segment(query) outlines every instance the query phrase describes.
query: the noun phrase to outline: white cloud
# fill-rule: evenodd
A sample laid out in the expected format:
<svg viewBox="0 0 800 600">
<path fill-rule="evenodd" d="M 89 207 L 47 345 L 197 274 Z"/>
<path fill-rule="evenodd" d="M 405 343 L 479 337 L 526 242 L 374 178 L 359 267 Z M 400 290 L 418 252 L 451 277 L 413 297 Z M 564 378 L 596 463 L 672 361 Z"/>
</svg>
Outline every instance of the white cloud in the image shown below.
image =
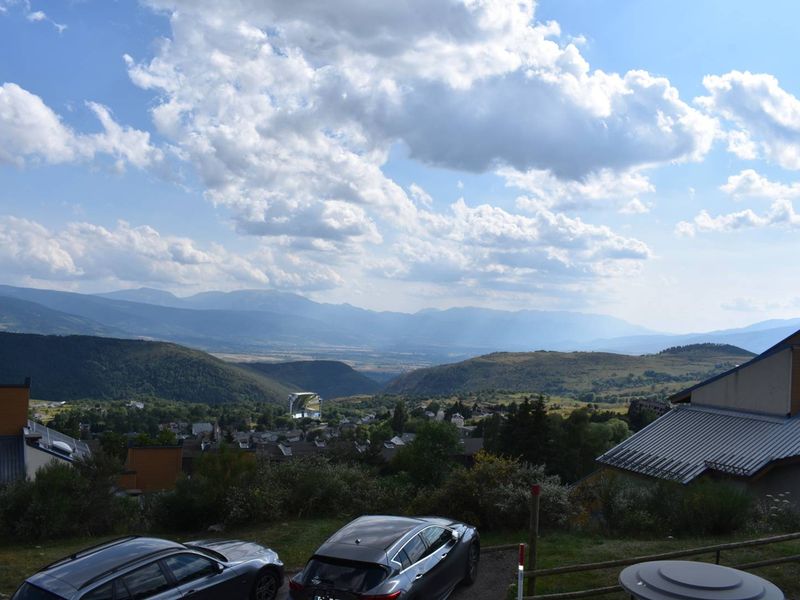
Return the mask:
<svg viewBox="0 0 800 600">
<path fill-rule="evenodd" d="M 57 231 L 51 230 L 34 221 L 4 215 L 0 220 L 0 271 L 5 278 L 41 279 L 51 281 L 101 281 L 116 285 L 134 284 L 193 287 L 213 280 L 215 287 L 223 288 L 255 286 L 288 287 L 292 289 L 317 289 L 343 284 L 336 270 L 320 268 L 289 252 L 276 253 L 268 248 L 260 248 L 254 253 L 242 255 L 230 252 L 218 244 L 208 244 L 203 247 L 189 238 L 161 234 L 150 226 L 135 227 L 121 220 L 113 229 L 85 222 L 72 223 Z"/>
<path fill-rule="evenodd" d="M 780 87 L 778 80 L 770 74 L 755 74 L 748 72 L 732 71 L 721 76 L 711 75 L 704 78 L 703 82 L 710 95 L 696 99 L 697 103 L 710 113 L 728 121 L 735 129 L 727 133 L 728 149 L 741 158 L 752 159 L 762 155 L 786 169 L 800 170 L 800 100 Z"/>
<path fill-rule="evenodd" d="M 0 88 L 0 162 L 23 166 L 28 162 L 42 162 L 54 164 L 92 160 L 97 154 L 105 154 L 116 158 L 118 169 L 129 163 L 141 168 L 147 167 L 163 159 L 163 152 L 150 143 L 149 133 L 121 126 L 113 120 L 108 109 L 98 103 L 86 103 L 99 120 L 104 132 L 93 134 L 81 134 L 64 124 L 59 116 L 37 96 L 13 83 L 4 83 Z"/>
<path fill-rule="evenodd" d="M 754 170 L 746 169 L 735 175 L 729 176 L 727 182 L 719 187 L 722 191 L 738 199 L 750 197 L 757 198 L 778 199 L 783 198 L 787 199 L 800 197 L 800 183 L 785 184 L 771 181 Z"/>
<path fill-rule="evenodd" d="M 638 205 L 645 206 L 637 199 L 641 194 L 655 193 L 655 188 L 646 176 L 637 171 L 626 171 L 618 173 L 608 169 L 592 173 L 582 180 L 562 180 L 545 170 L 530 170 L 523 173 L 511 168 L 502 168 L 496 173 L 505 179 L 506 185 L 522 189 L 532 195 L 517 199 L 518 209 L 527 210 L 543 207 L 562 210 L 568 210 L 599 206 L 610 201 L 625 201 L 624 207 L 638 201 Z"/>
<path fill-rule="evenodd" d="M 479 286 L 486 290 L 528 291 L 563 288 L 578 280 L 586 281 L 607 276 L 636 272 L 642 262 L 651 256 L 649 248 L 642 241 L 617 235 L 607 227 L 591 225 L 542 208 L 530 216 L 516 215 L 490 205 L 471 207 L 462 199 L 451 205 L 449 213 L 430 221 L 426 235 L 404 236 L 392 247 L 392 259 L 375 260 L 371 264 L 372 271 L 384 277 L 438 284 L 448 288 L 451 293 L 459 285 L 462 291 Z"/>
<path fill-rule="evenodd" d="M 698 233 L 721 232 L 729 232 L 738 230 L 777 227 L 792 229 L 800 227 L 800 216 L 795 211 L 792 203 L 788 200 L 775 200 L 765 214 L 759 215 L 751 209 L 744 210 L 712 217 L 707 210 L 703 210 L 690 222 L 684 221 L 677 224 L 675 230 L 676 234 L 683 236 L 692 236 Z"/>
<path fill-rule="evenodd" d="M 42 11 L 35 11 L 27 14 L 26 19 L 32 22 L 37 22 L 42 21 L 47 19 L 47 15 Z"/>
<path fill-rule="evenodd" d="M 504 165 L 522 172 L 546 170 L 564 179 L 599 179 L 612 172 L 631 173 L 637 166 L 700 158 L 709 150 L 717 123 L 685 103 L 667 80 L 636 70 L 623 75 L 591 70 L 574 44 L 559 45 L 557 23 L 535 23 L 532 1 L 416 0 L 401 3 L 240 1 L 232 5 L 208 1 L 152 0 L 147 4 L 170 15 L 172 33 L 149 62 L 126 58 L 133 83 L 160 93 L 162 99 L 152 112 L 155 125 L 197 168 L 214 203 L 230 208 L 240 230 L 263 235 L 341 234 L 341 229 L 320 226 L 319 203 L 344 202 L 360 206 L 365 216 L 348 240 L 377 240 L 365 223 L 393 222 L 400 231 L 413 230 L 417 216 L 412 199 L 380 170 L 393 144 L 405 143 L 412 157 L 424 163 L 481 172 Z M 641 175 L 632 175 L 646 192 L 649 185 Z"/>
</svg>

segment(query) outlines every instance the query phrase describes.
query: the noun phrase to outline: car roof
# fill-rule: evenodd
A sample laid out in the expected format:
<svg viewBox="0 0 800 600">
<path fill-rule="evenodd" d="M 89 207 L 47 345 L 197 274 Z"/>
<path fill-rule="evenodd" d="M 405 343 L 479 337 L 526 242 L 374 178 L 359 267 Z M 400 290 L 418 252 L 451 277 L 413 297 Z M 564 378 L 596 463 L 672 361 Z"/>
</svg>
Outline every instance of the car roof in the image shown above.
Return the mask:
<svg viewBox="0 0 800 600">
<path fill-rule="evenodd" d="M 420 519 L 404 517 L 377 515 L 361 516 L 346 525 L 329 538 L 326 543 L 351 544 L 367 547 L 379 548 L 385 550 L 390 547 L 409 532 L 427 523 Z"/>
<path fill-rule="evenodd" d="M 447 526 L 448 521 L 435 518 L 416 518 L 380 515 L 361 516 L 346 525 L 332 536 L 316 551 L 315 556 L 374 563 L 387 564 L 389 559 L 387 552 L 399 543 L 419 531 L 431 525 Z"/>
<path fill-rule="evenodd" d="M 27 581 L 48 590 L 53 589 L 54 579 L 77 590 L 93 580 L 126 565 L 135 563 L 156 555 L 169 553 L 172 551 L 186 549 L 182 544 L 162 539 L 145 537 L 128 537 L 112 541 L 77 552 L 45 567 Z"/>
</svg>

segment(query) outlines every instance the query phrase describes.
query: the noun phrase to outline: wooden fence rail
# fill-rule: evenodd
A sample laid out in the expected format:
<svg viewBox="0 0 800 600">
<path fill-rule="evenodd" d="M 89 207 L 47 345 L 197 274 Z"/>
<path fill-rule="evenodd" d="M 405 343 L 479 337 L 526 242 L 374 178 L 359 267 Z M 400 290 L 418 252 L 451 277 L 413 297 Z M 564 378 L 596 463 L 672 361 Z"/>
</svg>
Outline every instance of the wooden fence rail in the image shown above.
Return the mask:
<svg viewBox="0 0 800 600">
<path fill-rule="evenodd" d="M 715 561 L 719 565 L 721 551 L 773 544 L 800 539 L 800 532 L 738 542 L 734 542 L 629 558 L 541 569 L 525 570 L 522 575 L 529 580 L 530 595 L 523 596 L 523 600 L 568 600 L 608 594 L 623 591 L 620 585 L 601 587 L 570 592 L 535 595 L 535 583 L 537 577 L 557 575 L 626 566 L 644 562 L 689 557 L 714 553 Z M 734 568 L 745 570 L 791 562 L 800 562 L 800 554 L 735 565 Z M 507 545 L 508 550 L 514 545 Z"/>
</svg>

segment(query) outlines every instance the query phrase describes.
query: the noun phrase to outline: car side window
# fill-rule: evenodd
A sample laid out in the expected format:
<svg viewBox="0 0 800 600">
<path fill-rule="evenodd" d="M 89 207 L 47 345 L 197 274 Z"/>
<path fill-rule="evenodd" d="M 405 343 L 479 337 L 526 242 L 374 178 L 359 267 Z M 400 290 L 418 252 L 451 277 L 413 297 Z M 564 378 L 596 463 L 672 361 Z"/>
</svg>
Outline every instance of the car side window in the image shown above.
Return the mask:
<svg viewBox="0 0 800 600">
<path fill-rule="evenodd" d="M 425 542 L 420 535 L 416 535 L 404 546 L 404 550 L 408 558 L 410 566 L 412 565 L 421 559 L 424 555 L 427 549 Z"/>
<path fill-rule="evenodd" d="M 87 594 L 82 597 L 82 600 L 114 600 L 113 587 L 113 582 L 110 582 L 93 590 Z"/>
<path fill-rule="evenodd" d="M 395 556 L 393 560 L 398 563 L 402 564 L 402 571 L 411 566 L 411 562 L 408 557 L 404 549 L 398 552 Z"/>
<path fill-rule="evenodd" d="M 427 555 L 431 554 L 444 545 L 448 540 L 450 536 L 446 529 L 442 527 L 429 527 L 421 532 L 421 535 L 425 541 L 428 547 L 426 554 Z"/>
<path fill-rule="evenodd" d="M 219 571 L 217 564 L 207 558 L 192 554 L 178 554 L 164 559 L 164 562 L 172 573 L 178 584 L 181 584 L 210 575 L 218 573 Z"/>
<path fill-rule="evenodd" d="M 133 600 L 143 599 L 157 594 L 170 588 L 171 586 L 158 563 L 151 563 L 128 574 L 123 577 L 124 582 Z"/>
</svg>

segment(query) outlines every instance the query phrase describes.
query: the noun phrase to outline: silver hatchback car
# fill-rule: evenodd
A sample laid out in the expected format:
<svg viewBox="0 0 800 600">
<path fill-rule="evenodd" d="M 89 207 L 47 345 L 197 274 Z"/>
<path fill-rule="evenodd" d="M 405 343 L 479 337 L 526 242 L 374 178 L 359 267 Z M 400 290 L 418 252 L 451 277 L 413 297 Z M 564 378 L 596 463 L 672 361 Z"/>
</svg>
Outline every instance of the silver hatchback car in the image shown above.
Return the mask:
<svg viewBox="0 0 800 600">
<path fill-rule="evenodd" d="M 477 576 L 480 553 L 480 540 L 476 528 L 460 522 L 436 517 L 411 518 L 392 516 L 362 516 L 339 530 L 318 549 L 301 572 L 289 581 L 290 599 L 295 600 L 445 600 L 460 582 L 473 583 Z"/>
</svg>

